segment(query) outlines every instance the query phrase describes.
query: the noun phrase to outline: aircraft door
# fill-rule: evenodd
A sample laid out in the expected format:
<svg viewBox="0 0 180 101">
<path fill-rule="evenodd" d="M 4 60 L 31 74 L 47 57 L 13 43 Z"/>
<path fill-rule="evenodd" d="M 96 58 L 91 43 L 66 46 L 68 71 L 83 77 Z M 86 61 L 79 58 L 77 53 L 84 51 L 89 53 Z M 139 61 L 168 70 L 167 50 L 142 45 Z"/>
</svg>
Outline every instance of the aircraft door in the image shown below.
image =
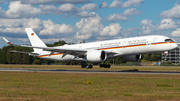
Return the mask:
<svg viewBox="0 0 180 101">
<path fill-rule="evenodd" d="M 146 44 L 147 45 L 151 45 L 151 41 L 147 41 Z"/>
<path fill-rule="evenodd" d="M 126 48 L 126 41 L 123 41 L 122 48 Z"/>
<path fill-rule="evenodd" d="M 153 45 L 157 45 L 157 38 L 154 38 L 153 41 Z"/>
</svg>

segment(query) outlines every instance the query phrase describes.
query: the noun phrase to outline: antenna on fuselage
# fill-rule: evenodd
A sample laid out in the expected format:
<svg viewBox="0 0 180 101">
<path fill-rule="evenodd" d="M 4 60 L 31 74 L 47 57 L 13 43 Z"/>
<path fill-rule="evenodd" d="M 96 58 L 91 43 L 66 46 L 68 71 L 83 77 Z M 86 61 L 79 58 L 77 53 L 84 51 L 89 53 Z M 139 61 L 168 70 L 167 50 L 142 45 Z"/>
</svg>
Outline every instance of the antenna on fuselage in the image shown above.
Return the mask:
<svg viewBox="0 0 180 101">
<path fill-rule="evenodd" d="M 140 33 L 137 33 L 137 38 L 139 35 L 138 34 Z"/>
</svg>

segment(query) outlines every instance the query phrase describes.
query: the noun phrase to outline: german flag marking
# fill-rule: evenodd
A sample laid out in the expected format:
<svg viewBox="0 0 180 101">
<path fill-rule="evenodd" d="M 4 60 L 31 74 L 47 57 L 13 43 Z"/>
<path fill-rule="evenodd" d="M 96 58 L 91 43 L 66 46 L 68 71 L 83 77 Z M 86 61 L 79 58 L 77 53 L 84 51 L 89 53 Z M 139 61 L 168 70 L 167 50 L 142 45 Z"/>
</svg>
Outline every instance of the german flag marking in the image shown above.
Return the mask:
<svg viewBox="0 0 180 101">
<path fill-rule="evenodd" d="M 34 33 L 31 33 L 31 36 L 34 36 Z"/>
</svg>

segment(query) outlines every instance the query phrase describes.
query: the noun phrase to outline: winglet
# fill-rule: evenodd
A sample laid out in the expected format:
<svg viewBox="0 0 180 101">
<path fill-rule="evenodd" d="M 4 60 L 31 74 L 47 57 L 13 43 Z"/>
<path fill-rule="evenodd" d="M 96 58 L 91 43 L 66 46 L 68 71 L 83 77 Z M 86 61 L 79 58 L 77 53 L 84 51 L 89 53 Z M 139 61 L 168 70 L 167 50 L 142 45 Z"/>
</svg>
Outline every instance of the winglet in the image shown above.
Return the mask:
<svg viewBox="0 0 180 101">
<path fill-rule="evenodd" d="M 13 44 L 5 38 L 3 36 L 3 39 L 9 44 Z"/>
</svg>

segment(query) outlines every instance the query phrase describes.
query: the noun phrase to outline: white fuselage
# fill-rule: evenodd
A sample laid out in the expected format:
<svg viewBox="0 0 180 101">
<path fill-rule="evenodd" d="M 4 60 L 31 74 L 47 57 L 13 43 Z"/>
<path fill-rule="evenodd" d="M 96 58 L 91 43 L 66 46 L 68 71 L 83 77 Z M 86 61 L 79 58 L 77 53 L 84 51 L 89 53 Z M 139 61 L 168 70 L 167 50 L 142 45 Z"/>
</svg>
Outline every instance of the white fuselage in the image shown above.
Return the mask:
<svg viewBox="0 0 180 101">
<path fill-rule="evenodd" d="M 158 35 L 153 35 L 149 36 L 146 36 L 129 38 L 119 39 L 103 41 L 87 43 L 71 45 L 58 46 L 68 49 L 84 49 L 88 51 L 89 50 L 103 50 L 106 52 L 112 52 L 117 54 L 109 54 L 107 58 L 111 58 L 120 57 L 128 55 L 134 55 L 150 53 L 162 52 L 171 50 L 176 48 L 177 46 L 177 44 L 175 42 L 171 41 L 164 41 L 171 38 L 167 38 L 169 37 Z M 46 59 L 56 60 L 59 61 L 67 61 L 80 60 L 84 60 L 81 58 L 79 58 L 72 55 L 67 55 L 64 57 L 62 57 L 63 53 L 55 53 L 50 56 L 49 57 L 50 52 L 45 51 L 47 52 L 42 52 L 38 57 Z"/>
</svg>

